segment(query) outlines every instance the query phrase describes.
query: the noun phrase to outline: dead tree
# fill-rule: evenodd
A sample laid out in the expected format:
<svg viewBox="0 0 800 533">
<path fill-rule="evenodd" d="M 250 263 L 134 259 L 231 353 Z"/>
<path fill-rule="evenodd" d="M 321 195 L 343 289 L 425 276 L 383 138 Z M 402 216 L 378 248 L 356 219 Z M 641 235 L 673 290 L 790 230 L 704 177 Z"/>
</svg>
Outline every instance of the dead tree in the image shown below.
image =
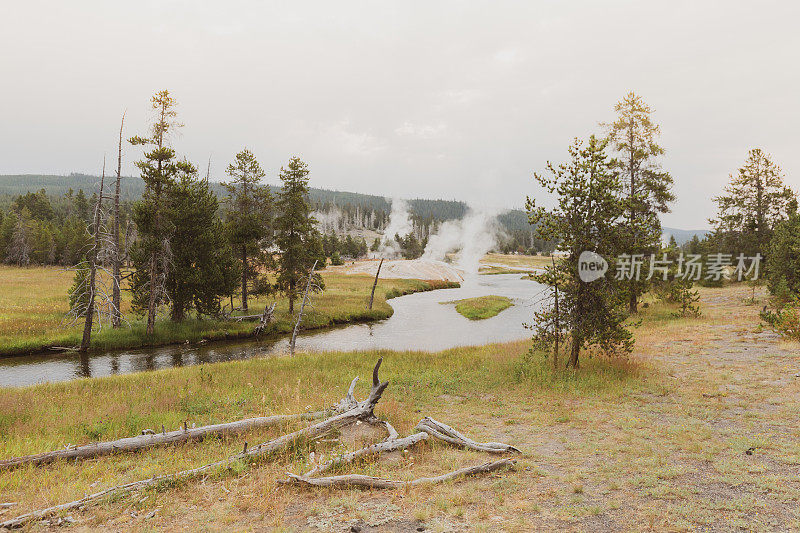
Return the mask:
<svg viewBox="0 0 800 533">
<path fill-rule="evenodd" d="M 82 353 L 88 351 L 90 343 L 92 329 L 95 310 L 96 280 L 98 251 L 100 247 L 100 222 L 102 207 L 104 189 L 105 167 L 105 158 L 100 183 L 98 196 L 93 219 L 94 223 L 93 232 L 93 244 L 89 254 L 89 288 L 88 303 L 86 312 L 82 339 L 79 350 Z"/>
<path fill-rule="evenodd" d="M 83 460 L 107 455 L 131 452 L 167 445 L 202 440 L 209 436 L 222 434 L 231 435 L 262 428 L 271 427 L 295 420 L 312 420 L 322 418 L 330 414 L 330 410 L 298 414 L 278 415 L 251 418 L 230 422 L 192 428 L 185 426 L 179 430 L 157 432 L 147 429 L 143 430 L 141 435 L 79 446 L 73 446 L 63 449 L 43 453 L 0 460 L 0 471 L 27 465 L 36 466 L 48 464 L 58 460 Z"/>
<path fill-rule="evenodd" d="M 266 327 L 273 318 L 274 316 L 274 311 L 276 306 L 276 302 L 273 302 L 271 305 L 267 304 L 264 312 L 261 316 L 259 323 L 254 330 L 254 335 L 258 336 L 262 334 Z"/>
<path fill-rule="evenodd" d="M 290 354 L 294 356 L 295 350 L 296 340 L 303 317 L 306 305 L 310 305 L 309 300 L 311 293 L 318 293 L 322 291 L 320 284 L 316 280 L 315 269 L 318 262 L 315 260 L 307 276 L 307 284 L 300 307 L 290 343 Z"/>
<path fill-rule="evenodd" d="M 125 113 L 123 113 L 119 132 L 118 155 L 118 161 L 116 177 L 113 212 L 113 244 L 112 267 L 112 300 L 113 304 L 112 327 L 118 329 L 121 325 L 121 269 L 122 257 L 120 241 L 120 199 L 121 177 L 122 153 L 123 127 L 124 128 Z"/>
<path fill-rule="evenodd" d="M 384 260 L 383 257 L 380 261 L 376 274 L 372 288 L 370 297 L 368 305 L 368 309 L 371 310 L 373 309 L 374 296 L 378 281 L 381 268 Z"/>
<path fill-rule="evenodd" d="M 359 475 L 351 475 L 328 477 L 311 477 L 337 466 L 351 463 L 357 459 L 406 448 L 430 438 L 440 439 L 449 444 L 490 453 L 519 452 L 515 447 L 499 443 L 478 443 L 466 437 L 451 427 L 426 417 L 416 426 L 417 433 L 400 439 L 391 424 L 375 417 L 374 410 L 389 383 L 380 381 L 378 373 L 383 359 L 378 359 L 372 374 L 372 385 L 366 399 L 358 401 L 353 394 L 358 377 L 351 382 L 346 396 L 331 410 L 331 416 L 301 429 L 250 448 L 245 444 L 241 452 L 215 462 L 171 474 L 166 474 L 110 487 L 74 501 L 27 513 L 0 523 L 0 528 L 19 528 L 32 521 L 45 519 L 58 513 L 77 509 L 112 495 L 117 496 L 138 490 L 162 486 L 197 477 L 222 468 L 230 468 L 234 465 L 265 458 L 292 447 L 303 441 L 312 441 L 343 427 L 359 422 L 384 425 L 388 433 L 387 439 L 380 443 L 341 456 L 313 469 L 304 475 L 288 474 L 289 479 L 283 483 L 296 483 L 312 486 L 335 487 L 358 486 L 369 488 L 394 489 L 443 482 L 463 476 L 489 473 L 512 466 L 515 462 L 510 459 L 502 459 L 488 463 L 459 469 L 436 477 L 420 478 L 409 481 L 388 480 Z M 190 435 L 190 430 L 184 426 L 183 435 Z M 196 431 L 209 431 L 207 426 Z"/>
<path fill-rule="evenodd" d="M 269 456 L 294 445 L 303 440 L 312 440 L 360 420 L 367 421 L 374 419 L 374 410 L 389 382 L 379 382 L 378 373 L 382 360 L 379 359 L 373 370 L 373 383 L 368 397 L 359 403 L 352 395 L 352 390 L 356 380 L 354 380 L 347 399 L 342 401 L 334 410 L 334 415 L 326 419 L 289 434 L 283 436 L 247 449 L 246 443 L 243 451 L 218 461 L 175 473 L 158 476 L 111 487 L 74 501 L 31 512 L 0 523 L 0 528 L 12 529 L 20 527 L 31 521 L 44 519 L 54 514 L 79 508 L 113 494 L 118 495 L 188 479 L 222 468 L 228 468 L 242 461 L 249 461 Z M 348 406 L 347 411 L 341 411 L 340 406 Z"/>
</svg>

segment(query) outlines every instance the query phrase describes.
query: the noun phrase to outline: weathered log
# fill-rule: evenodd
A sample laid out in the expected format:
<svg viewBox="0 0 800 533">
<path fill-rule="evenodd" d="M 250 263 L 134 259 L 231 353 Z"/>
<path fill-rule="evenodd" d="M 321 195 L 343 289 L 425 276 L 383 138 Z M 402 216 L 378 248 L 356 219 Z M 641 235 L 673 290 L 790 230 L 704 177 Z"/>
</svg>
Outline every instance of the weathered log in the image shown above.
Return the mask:
<svg viewBox="0 0 800 533">
<path fill-rule="evenodd" d="M 379 359 L 373 371 L 373 385 L 367 398 L 349 410 L 295 432 L 277 438 L 218 461 L 172 474 L 163 475 L 111 487 L 75 501 L 28 513 L 0 523 L 0 528 L 10 529 L 20 527 L 30 521 L 39 520 L 60 512 L 79 508 L 112 494 L 125 493 L 162 484 L 191 478 L 218 468 L 228 467 L 234 462 L 266 456 L 288 447 L 304 438 L 315 438 L 359 420 L 367 420 L 374 417 L 374 410 L 389 382 L 380 383 L 377 372 L 383 359 Z M 353 384 L 348 392 L 352 396 Z"/>
<path fill-rule="evenodd" d="M 59 459 L 71 459 L 80 460 L 112 454 L 137 451 L 142 449 L 203 439 L 211 435 L 226 434 L 236 434 L 255 429 L 274 426 L 284 422 L 295 420 L 312 420 L 324 417 L 328 412 L 321 411 L 308 413 L 259 417 L 193 428 L 187 428 L 168 432 L 156 433 L 151 430 L 143 430 L 142 435 L 72 447 L 54 451 L 0 460 L 0 471 L 24 465 L 43 465 Z"/>
<path fill-rule="evenodd" d="M 375 477 L 355 474 L 317 478 L 288 474 L 293 481 L 298 483 L 316 487 L 357 487 L 381 489 L 401 489 L 406 487 L 440 483 L 464 476 L 469 476 L 489 473 L 501 469 L 513 466 L 516 461 L 509 459 L 503 459 L 496 461 L 460 469 L 435 477 L 419 478 L 409 481 L 403 481 L 377 478 Z"/>
<path fill-rule="evenodd" d="M 428 434 L 423 432 L 419 432 L 406 437 L 383 441 L 358 450 L 340 455 L 332 459 L 321 465 L 316 466 L 301 477 L 310 477 L 318 475 L 338 466 L 351 463 L 356 460 L 361 458 L 404 449 L 408 448 L 428 438 Z"/>
<path fill-rule="evenodd" d="M 502 443 L 490 442 L 480 443 L 470 439 L 446 424 L 437 421 L 429 417 L 424 417 L 418 424 L 415 429 L 429 434 L 434 437 L 459 447 L 490 453 L 503 453 L 512 452 L 521 453 L 518 448 Z"/>
</svg>

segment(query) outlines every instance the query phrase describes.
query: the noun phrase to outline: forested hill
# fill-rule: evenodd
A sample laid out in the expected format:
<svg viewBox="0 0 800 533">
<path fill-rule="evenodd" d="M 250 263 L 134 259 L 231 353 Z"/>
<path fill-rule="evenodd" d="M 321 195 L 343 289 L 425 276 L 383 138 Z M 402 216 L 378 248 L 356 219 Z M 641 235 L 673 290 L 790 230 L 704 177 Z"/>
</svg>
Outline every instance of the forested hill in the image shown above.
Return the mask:
<svg viewBox="0 0 800 533">
<path fill-rule="evenodd" d="M 87 196 L 91 196 L 97 189 L 99 182 L 98 176 L 73 173 L 67 176 L 49 175 L 0 175 L 0 197 L 4 197 L 5 203 L 9 203 L 13 197 L 44 189 L 50 197 L 62 196 L 72 189 L 74 193 L 82 189 Z M 319 208 L 325 210 L 333 206 L 350 209 L 357 208 L 363 211 L 374 211 L 388 214 L 391 209 L 390 201 L 384 197 L 357 193 L 311 188 L 310 199 Z M 442 221 L 462 218 L 466 210 L 466 203 L 457 201 L 447 200 L 411 199 L 409 203 L 411 213 L 420 220 L 429 221 Z M 123 177 L 120 193 L 124 202 L 138 199 L 144 191 L 144 183 L 139 177 Z M 523 211 L 514 211 L 502 216 L 502 223 L 510 229 L 528 229 L 527 218 Z M 227 194 L 221 184 L 212 182 L 211 187 L 221 197 Z M 274 193 L 278 190 L 278 186 L 270 185 Z"/>
<path fill-rule="evenodd" d="M 43 189 L 52 197 L 64 196 L 71 189 L 75 192 L 82 190 L 89 197 L 96 191 L 100 177 L 75 173 L 67 176 L 49 175 L 0 175 L 0 209 L 8 207 L 14 197 Z M 386 221 L 391 208 L 390 202 L 386 197 L 357 193 L 311 188 L 309 197 L 318 210 L 328 211 L 334 207 L 346 213 L 374 213 L 373 217 L 382 223 Z M 416 222 L 425 226 L 448 220 L 461 219 L 468 208 L 464 202 L 448 200 L 413 199 L 409 201 L 410 210 Z M 523 242 L 525 234 L 532 245 L 534 240 L 526 213 L 521 210 L 511 210 L 499 216 L 499 220 L 507 232 Z M 140 197 L 144 189 L 144 182 L 139 177 L 124 177 L 121 189 L 123 201 L 133 201 Z M 706 231 L 677 230 L 672 228 L 664 228 L 665 232 L 674 235 L 679 243 L 687 242 L 696 234 L 702 238 Z M 220 183 L 211 182 L 212 189 L 221 197 L 225 196 L 226 192 Z M 271 188 L 275 193 L 279 187 L 272 185 Z"/>
</svg>

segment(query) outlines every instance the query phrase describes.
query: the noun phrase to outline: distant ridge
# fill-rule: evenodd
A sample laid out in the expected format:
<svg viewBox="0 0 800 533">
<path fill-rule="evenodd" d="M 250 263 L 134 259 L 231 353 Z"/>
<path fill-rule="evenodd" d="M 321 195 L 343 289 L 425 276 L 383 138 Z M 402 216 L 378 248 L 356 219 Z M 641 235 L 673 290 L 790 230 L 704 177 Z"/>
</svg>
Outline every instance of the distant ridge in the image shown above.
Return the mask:
<svg viewBox="0 0 800 533">
<path fill-rule="evenodd" d="M 44 189 L 50 196 L 60 196 L 66 194 L 70 188 L 75 192 L 82 188 L 89 197 L 99 184 L 99 176 L 73 173 L 68 175 L 41 175 L 35 174 L 13 175 L 0 175 L 0 196 L 12 197 Z M 390 204 L 386 197 L 351 192 L 314 188 L 310 188 L 310 200 L 319 207 L 340 206 L 350 206 L 389 212 Z M 411 212 L 424 220 L 437 220 L 442 221 L 462 218 L 468 208 L 465 202 L 449 200 L 413 199 L 409 203 Z M 527 231 L 531 230 L 526 213 L 519 209 L 512 209 L 499 216 L 500 223 L 509 231 Z M 123 177 L 121 188 L 122 200 L 134 200 L 140 197 L 144 190 L 144 184 L 140 177 Z M 687 230 L 664 227 L 664 233 L 674 236 L 679 245 L 688 242 L 696 234 L 700 239 L 707 234 L 708 230 Z M 220 197 L 227 194 L 222 185 L 217 182 L 210 182 L 211 188 Z M 269 185 L 273 192 L 279 190 L 277 185 Z"/>
</svg>

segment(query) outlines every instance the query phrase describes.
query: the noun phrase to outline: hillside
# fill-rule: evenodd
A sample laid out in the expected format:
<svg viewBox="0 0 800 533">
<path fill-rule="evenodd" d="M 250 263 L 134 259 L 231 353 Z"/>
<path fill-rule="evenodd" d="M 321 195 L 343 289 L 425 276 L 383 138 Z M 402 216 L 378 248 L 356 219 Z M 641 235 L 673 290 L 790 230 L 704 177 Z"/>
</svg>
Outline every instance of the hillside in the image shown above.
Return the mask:
<svg viewBox="0 0 800 533">
<path fill-rule="evenodd" d="M 11 198 L 19 195 L 44 189 L 51 196 L 62 196 L 70 190 L 77 191 L 81 189 L 89 196 L 97 188 L 99 177 L 83 174 L 73 173 L 67 176 L 51 175 L 0 175 L 0 206 L 10 203 Z M 361 213 L 374 212 L 373 218 L 380 221 L 386 220 L 390 211 L 390 200 L 384 197 L 359 193 L 310 188 L 310 198 L 318 210 L 327 211 L 336 208 L 347 213 Z M 462 218 L 467 208 L 466 203 L 462 201 L 421 199 L 408 200 L 411 216 L 424 225 Z M 516 209 L 507 211 L 498 218 L 505 231 L 513 234 L 522 233 L 529 233 L 531 229 L 526 212 Z M 140 197 L 144 189 L 144 182 L 139 177 L 124 177 L 121 188 L 122 200 L 133 201 Z M 664 232 L 674 236 L 680 245 L 687 242 L 696 234 L 701 238 L 708 232 L 704 230 L 685 230 L 665 227 Z M 212 188 L 218 196 L 223 197 L 226 192 L 220 183 L 212 182 Z M 276 185 L 269 185 L 274 193 L 279 189 Z"/>
</svg>

